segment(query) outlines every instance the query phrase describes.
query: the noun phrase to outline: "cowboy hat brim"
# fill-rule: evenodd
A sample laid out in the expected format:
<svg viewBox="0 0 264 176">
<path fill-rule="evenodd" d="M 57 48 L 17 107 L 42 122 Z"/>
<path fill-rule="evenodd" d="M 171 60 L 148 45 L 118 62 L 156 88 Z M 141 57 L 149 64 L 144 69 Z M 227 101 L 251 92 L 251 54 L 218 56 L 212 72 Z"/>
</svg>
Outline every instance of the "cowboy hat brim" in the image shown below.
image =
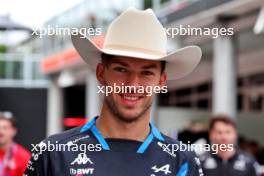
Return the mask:
<svg viewBox="0 0 264 176">
<path fill-rule="evenodd" d="M 140 51 L 135 51 L 123 49 L 101 49 L 95 45 L 92 41 L 82 35 L 82 34 L 78 33 L 77 35 L 72 35 L 71 37 L 73 45 L 79 54 L 86 63 L 90 66 L 92 70 L 96 69 L 97 64 L 101 62 L 101 54 L 103 53 L 111 55 L 131 57 L 140 59 L 160 61 L 166 61 L 166 66 L 165 71 L 167 75 L 168 80 L 176 80 L 181 78 L 191 73 L 201 60 L 202 52 L 199 46 L 188 46 L 177 50 L 165 56 L 158 56 L 149 52 L 148 53 Z"/>
</svg>

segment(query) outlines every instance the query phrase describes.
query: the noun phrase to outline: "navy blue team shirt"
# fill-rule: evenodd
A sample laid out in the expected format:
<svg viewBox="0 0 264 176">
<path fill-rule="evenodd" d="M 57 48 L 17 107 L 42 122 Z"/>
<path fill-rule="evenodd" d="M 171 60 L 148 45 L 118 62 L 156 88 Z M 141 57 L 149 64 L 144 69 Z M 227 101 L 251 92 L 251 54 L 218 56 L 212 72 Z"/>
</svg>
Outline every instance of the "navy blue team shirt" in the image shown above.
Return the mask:
<svg viewBox="0 0 264 176">
<path fill-rule="evenodd" d="M 143 142 L 133 140 L 123 139 L 104 138 L 96 127 L 95 122 L 97 117 L 96 117 L 82 127 L 77 127 L 66 131 L 62 133 L 50 136 L 39 144 L 35 149 L 29 162 L 26 170 L 23 176 L 91 176 L 89 175 L 98 176 L 202 176 L 203 174 L 199 159 L 191 151 L 171 151 L 169 147 L 172 144 L 179 144 L 179 142 L 170 138 L 163 134 L 151 123 L 150 124 L 151 131 L 147 137 Z M 71 150 L 61 149 L 52 151 L 47 149 L 44 151 L 40 152 L 40 149 L 45 150 L 43 149 L 51 144 L 64 144 L 64 146 L 72 146 Z M 85 150 L 75 150 L 77 149 L 72 147 L 89 146 L 89 149 Z"/>
</svg>

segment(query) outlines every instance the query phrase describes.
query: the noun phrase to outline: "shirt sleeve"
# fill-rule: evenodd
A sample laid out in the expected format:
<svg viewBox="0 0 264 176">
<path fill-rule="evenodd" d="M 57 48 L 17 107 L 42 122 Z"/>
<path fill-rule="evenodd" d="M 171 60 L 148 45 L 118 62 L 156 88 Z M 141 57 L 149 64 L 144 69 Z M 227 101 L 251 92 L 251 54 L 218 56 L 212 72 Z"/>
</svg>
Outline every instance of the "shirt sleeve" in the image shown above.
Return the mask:
<svg viewBox="0 0 264 176">
<path fill-rule="evenodd" d="M 260 167 L 258 163 L 255 159 L 253 159 L 250 165 L 249 170 L 249 174 L 253 176 L 260 176 L 261 174 Z"/>
<path fill-rule="evenodd" d="M 19 163 L 20 166 L 19 169 L 18 173 L 19 171 L 19 175 L 23 175 L 23 174 L 27 167 L 27 163 L 29 162 L 31 156 L 30 152 L 24 149 L 23 149 L 19 151 L 18 151 L 22 157 L 21 156 L 17 162 Z"/>
<path fill-rule="evenodd" d="M 187 162 L 185 164 L 186 170 L 185 174 L 183 171 L 181 174 L 179 173 L 175 176 L 204 176 L 203 171 L 201 165 L 200 159 L 198 158 L 194 152 L 188 152 L 187 155 Z"/>
<path fill-rule="evenodd" d="M 177 173 L 176 172 L 176 176 L 204 176 L 203 171 L 201 165 L 201 163 L 199 159 L 195 154 L 194 152 L 186 152 L 185 154 L 186 158 L 185 159 L 182 163 Z"/>
<path fill-rule="evenodd" d="M 24 176 L 46 176 L 51 175 L 47 172 L 49 172 L 48 163 L 48 153 L 47 151 L 43 151 L 45 144 L 46 143 L 42 142 L 41 143 L 35 146 L 34 146 L 31 158 L 28 163 L 27 167 L 24 173 Z"/>
<path fill-rule="evenodd" d="M 189 170 L 187 174 L 187 176 L 204 176 L 203 171 L 201 165 L 201 163 L 198 157 L 194 156 L 189 163 L 190 163 L 189 166 L 190 164 Z"/>
</svg>

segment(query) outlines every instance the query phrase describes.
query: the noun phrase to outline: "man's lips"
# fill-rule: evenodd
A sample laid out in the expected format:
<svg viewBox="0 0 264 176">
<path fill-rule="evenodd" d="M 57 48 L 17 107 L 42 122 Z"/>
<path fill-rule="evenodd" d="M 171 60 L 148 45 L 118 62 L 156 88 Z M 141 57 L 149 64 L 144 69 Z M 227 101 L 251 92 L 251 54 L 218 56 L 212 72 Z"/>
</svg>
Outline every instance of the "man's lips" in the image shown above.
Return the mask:
<svg viewBox="0 0 264 176">
<path fill-rule="evenodd" d="M 126 105 L 131 106 L 136 104 L 144 97 L 141 93 L 141 95 L 135 94 L 119 94 L 119 95 L 121 98 L 121 102 Z"/>
</svg>

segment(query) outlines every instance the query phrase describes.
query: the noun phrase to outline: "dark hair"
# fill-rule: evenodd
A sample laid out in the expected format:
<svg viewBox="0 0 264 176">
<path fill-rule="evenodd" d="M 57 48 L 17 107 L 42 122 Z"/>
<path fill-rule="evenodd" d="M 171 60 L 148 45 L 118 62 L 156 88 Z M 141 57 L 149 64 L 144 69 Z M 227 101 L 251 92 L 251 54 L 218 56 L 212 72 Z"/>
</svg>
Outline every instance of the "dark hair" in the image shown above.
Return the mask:
<svg viewBox="0 0 264 176">
<path fill-rule="evenodd" d="M 16 120 L 11 112 L 0 112 L 0 120 L 6 120 L 10 122 L 12 126 L 12 127 L 16 128 L 17 126 Z"/>
<path fill-rule="evenodd" d="M 211 131 L 214 127 L 217 122 L 222 122 L 228 125 L 230 125 L 236 129 L 236 125 L 235 121 L 228 116 L 223 114 L 219 115 L 216 115 L 212 116 L 210 122 L 209 127 L 209 131 Z"/>
<path fill-rule="evenodd" d="M 111 55 L 103 53 L 101 55 L 101 62 L 107 66 L 111 63 L 111 59 L 116 56 L 112 55 Z M 166 66 L 166 61 L 160 61 L 161 63 L 161 72 L 162 74 L 165 70 Z"/>
</svg>

